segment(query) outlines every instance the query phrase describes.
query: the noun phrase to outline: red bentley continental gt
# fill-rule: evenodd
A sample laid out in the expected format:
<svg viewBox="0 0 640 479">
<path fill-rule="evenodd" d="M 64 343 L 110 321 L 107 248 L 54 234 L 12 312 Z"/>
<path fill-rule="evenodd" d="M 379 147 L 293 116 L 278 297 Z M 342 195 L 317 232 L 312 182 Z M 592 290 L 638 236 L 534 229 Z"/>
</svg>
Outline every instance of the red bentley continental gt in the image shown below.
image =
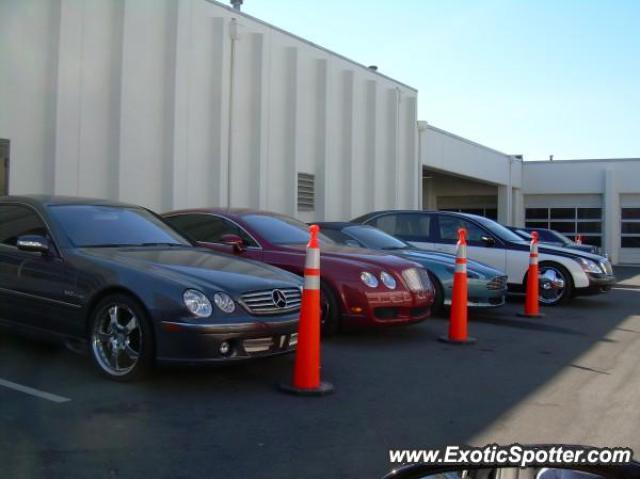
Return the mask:
<svg viewBox="0 0 640 479">
<path fill-rule="evenodd" d="M 366 250 L 338 246 L 330 239 L 321 235 L 321 279 L 322 325 L 324 333 L 334 333 L 342 327 L 359 326 L 375 326 L 380 327 L 419 322 L 427 318 L 434 298 L 434 291 L 427 272 L 418 264 L 389 254 Z M 307 225 L 295 219 L 275 213 L 245 209 L 199 209 L 169 212 L 163 215 L 168 223 L 204 246 L 219 251 L 264 262 L 303 276 L 305 257 L 305 247 L 309 239 Z"/>
</svg>

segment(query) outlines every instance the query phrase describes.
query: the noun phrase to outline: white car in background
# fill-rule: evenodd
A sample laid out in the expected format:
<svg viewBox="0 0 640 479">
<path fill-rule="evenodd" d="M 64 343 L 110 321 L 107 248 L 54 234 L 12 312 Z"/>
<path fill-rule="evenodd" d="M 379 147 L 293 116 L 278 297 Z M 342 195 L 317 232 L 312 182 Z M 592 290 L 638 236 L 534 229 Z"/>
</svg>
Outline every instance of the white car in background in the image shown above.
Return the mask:
<svg viewBox="0 0 640 479">
<path fill-rule="evenodd" d="M 523 291 L 526 286 L 530 245 L 511 230 L 490 219 L 475 215 L 442 211 L 389 210 L 373 212 L 352 220 L 352 222 L 371 225 L 423 249 L 455 254 L 458 228 L 465 228 L 467 232 L 468 254 L 469 258 L 489 265 L 507 273 L 509 289 L 516 292 Z M 607 292 L 616 281 L 611 265 L 607 258 L 578 250 L 539 244 L 539 255 L 540 303 L 547 305 L 556 305 L 568 302 L 574 296 Z"/>
</svg>

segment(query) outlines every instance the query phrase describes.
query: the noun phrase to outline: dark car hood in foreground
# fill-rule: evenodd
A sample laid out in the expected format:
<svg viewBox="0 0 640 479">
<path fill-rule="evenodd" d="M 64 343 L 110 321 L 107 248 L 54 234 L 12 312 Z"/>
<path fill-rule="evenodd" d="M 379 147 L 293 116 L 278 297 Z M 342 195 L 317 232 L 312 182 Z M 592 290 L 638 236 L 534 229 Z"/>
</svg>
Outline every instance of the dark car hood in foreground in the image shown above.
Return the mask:
<svg viewBox="0 0 640 479">
<path fill-rule="evenodd" d="M 301 279 L 290 273 L 268 265 L 213 252 L 204 248 L 180 247 L 124 247 L 122 248 L 87 248 L 82 250 L 84 254 L 116 263 L 123 267 L 151 274 L 158 274 L 177 281 L 186 281 L 207 287 L 223 290 L 233 294 L 241 294 L 248 291 L 284 287 L 300 286 Z"/>
<path fill-rule="evenodd" d="M 405 250 L 399 250 L 395 253 L 410 260 L 418 262 L 426 266 L 424 263 L 430 263 L 428 262 L 438 263 L 452 268 L 455 267 L 455 255 L 445 253 L 435 252 L 424 250 L 407 249 Z M 492 277 L 505 275 L 506 273 L 482 263 L 471 260 L 467 260 L 468 269 L 474 271 L 487 277 Z"/>
<path fill-rule="evenodd" d="M 400 257 L 390 252 L 384 252 L 360 248 L 356 248 L 330 244 L 332 245 L 321 245 L 321 258 L 329 258 L 352 262 L 357 262 L 380 267 L 395 267 L 403 269 L 413 266 L 415 266 L 415 262 Z M 306 250 L 306 246 L 302 245 L 280 245 L 289 251 L 304 254 Z"/>
</svg>

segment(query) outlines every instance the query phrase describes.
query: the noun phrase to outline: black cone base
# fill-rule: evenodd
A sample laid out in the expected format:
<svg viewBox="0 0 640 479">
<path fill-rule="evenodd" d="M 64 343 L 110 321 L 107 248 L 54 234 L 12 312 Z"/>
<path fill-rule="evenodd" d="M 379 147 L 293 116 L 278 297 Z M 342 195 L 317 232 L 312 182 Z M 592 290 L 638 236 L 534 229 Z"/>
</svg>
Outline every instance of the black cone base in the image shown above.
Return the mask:
<svg viewBox="0 0 640 479">
<path fill-rule="evenodd" d="M 289 394 L 303 396 L 324 396 L 334 393 L 334 387 L 331 383 L 325 382 L 321 382 L 318 388 L 309 389 L 307 388 L 298 388 L 288 383 L 282 383 L 278 384 L 278 388 L 282 391 Z"/>
<path fill-rule="evenodd" d="M 461 340 L 451 339 L 447 336 L 442 336 L 438 338 L 438 340 L 445 343 L 456 345 L 471 345 L 476 343 L 477 339 L 472 337 L 468 337 L 465 339 Z"/>
</svg>

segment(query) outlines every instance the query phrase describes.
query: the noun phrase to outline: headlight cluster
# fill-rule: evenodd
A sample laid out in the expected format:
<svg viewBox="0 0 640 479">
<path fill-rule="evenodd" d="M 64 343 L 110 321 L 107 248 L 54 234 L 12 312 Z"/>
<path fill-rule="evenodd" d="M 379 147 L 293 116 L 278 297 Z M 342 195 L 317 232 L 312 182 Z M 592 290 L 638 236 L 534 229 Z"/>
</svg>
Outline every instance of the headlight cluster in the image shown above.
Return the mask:
<svg viewBox="0 0 640 479">
<path fill-rule="evenodd" d="M 183 302 L 188 311 L 195 316 L 199 318 L 207 318 L 211 316 L 213 312 L 213 307 L 210 301 L 205 294 L 200 291 L 193 289 L 188 289 L 183 294 Z M 226 313 L 233 313 L 235 310 L 235 303 L 231 297 L 225 293 L 219 292 L 214 295 L 214 302 L 219 309 Z"/>
<path fill-rule="evenodd" d="M 416 292 L 427 291 L 432 289 L 432 284 L 427 271 L 421 268 L 411 268 L 403 271 L 402 274 L 403 278 L 407 286 L 412 292 Z"/>
<path fill-rule="evenodd" d="M 378 287 L 380 281 L 386 287 L 393 290 L 397 287 L 397 283 L 394 277 L 390 274 L 384 271 L 380 273 L 380 280 L 372 273 L 367 271 L 363 271 L 360 276 L 361 281 L 367 286 L 371 288 L 375 288 Z"/>
<path fill-rule="evenodd" d="M 195 317 L 204 318 L 211 316 L 213 310 L 209 299 L 200 291 L 192 289 L 188 289 L 183 294 L 183 300 L 186 307 Z"/>
<path fill-rule="evenodd" d="M 601 274 L 604 272 L 598 263 L 589 259 L 578 257 L 577 260 L 580 264 L 583 270 L 590 273 Z"/>
</svg>

